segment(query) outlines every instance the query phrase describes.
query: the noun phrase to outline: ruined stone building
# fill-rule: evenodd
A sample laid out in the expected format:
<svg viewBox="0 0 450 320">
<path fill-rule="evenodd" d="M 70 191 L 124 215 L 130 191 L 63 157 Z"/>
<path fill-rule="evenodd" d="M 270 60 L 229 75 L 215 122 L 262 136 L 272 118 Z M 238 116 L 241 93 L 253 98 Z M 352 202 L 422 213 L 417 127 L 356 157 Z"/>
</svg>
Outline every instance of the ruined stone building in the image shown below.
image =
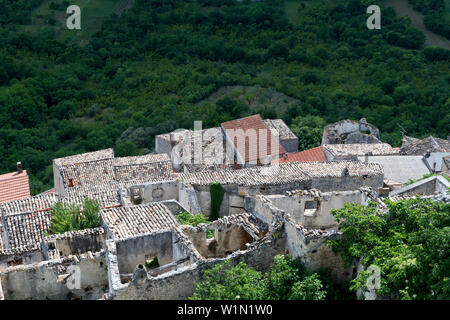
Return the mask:
<svg viewBox="0 0 450 320">
<path fill-rule="evenodd" d="M 322 145 L 327 144 L 362 144 L 381 143 L 379 130 L 374 126 L 370 124 L 363 118 L 359 121 L 348 120 L 344 120 L 325 126 L 322 139 Z"/>
<path fill-rule="evenodd" d="M 155 152 L 169 154 L 175 170 L 183 172 L 188 172 L 221 169 L 241 168 L 251 165 L 269 164 L 272 159 L 277 159 L 282 155 L 288 152 L 296 152 L 298 148 L 298 139 L 282 119 L 269 119 L 263 120 L 258 114 L 244 118 L 225 122 L 219 127 L 193 131 L 180 129 L 170 133 L 156 135 L 155 140 Z M 251 137 L 255 142 L 249 143 Z"/>
<path fill-rule="evenodd" d="M 342 235 L 331 211 L 351 202 L 364 205 L 373 200 L 381 210 L 387 210 L 384 201 L 380 196 L 386 177 L 400 181 L 423 173 L 416 168 L 402 170 L 413 164 L 430 173 L 421 156 L 400 156 L 397 150 L 374 140 L 380 133 L 365 122 L 347 124 L 343 122 L 334 128 L 337 140 L 356 141 L 352 144 L 336 144 L 330 141 L 312 151 L 284 156 L 285 151 L 294 149 L 294 138 L 279 120 L 264 121 L 258 116 L 252 116 L 214 128 L 197 131 L 179 131 L 156 137 L 156 150 L 161 153 L 134 157 L 115 157 L 112 148 L 53 160 L 56 191 L 0 203 L 0 299 L 186 299 L 193 294 L 205 271 L 226 260 L 235 264 L 242 261 L 260 271 L 268 271 L 276 254 L 287 254 L 299 258 L 313 271 L 323 267 L 331 269 L 335 281 L 347 280 L 355 270 L 344 264 L 341 257 L 334 254 L 326 244 L 326 240 L 337 239 Z M 253 149 L 239 149 L 222 129 L 239 128 L 269 128 L 284 137 L 276 152 L 281 161 L 263 166 L 244 166 L 238 171 L 234 166 L 218 165 L 209 161 L 217 156 L 216 149 L 231 144 L 232 156 L 242 160 L 259 159 Z M 48 234 L 51 223 L 51 208 L 57 203 L 80 206 L 87 197 L 99 202 L 101 227 L 57 234 Z M 425 196 L 446 197 L 448 182 L 441 177 L 433 177 L 387 195 L 392 202 L 418 193 Z M 220 208 L 218 220 L 195 226 L 181 225 L 176 216 L 185 213 L 210 215 L 211 207 L 210 183 L 221 183 L 225 192 Z M 186 163 L 192 160 L 189 148 L 212 151 L 196 165 Z M 270 149 L 267 139 L 262 145 Z M 442 170 L 447 167 L 443 159 Z"/>
</svg>

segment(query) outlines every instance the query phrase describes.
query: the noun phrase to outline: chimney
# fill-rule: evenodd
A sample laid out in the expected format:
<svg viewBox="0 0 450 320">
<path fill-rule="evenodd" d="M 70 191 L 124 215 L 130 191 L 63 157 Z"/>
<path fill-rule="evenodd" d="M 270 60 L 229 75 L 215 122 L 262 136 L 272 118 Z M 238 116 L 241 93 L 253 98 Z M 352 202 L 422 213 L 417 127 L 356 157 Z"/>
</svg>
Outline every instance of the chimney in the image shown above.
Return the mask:
<svg viewBox="0 0 450 320">
<path fill-rule="evenodd" d="M 369 154 L 367 151 L 365 154 L 364 163 L 368 164 L 369 160 Z"/>
<path fill-rule="evenodd" d="M 17 162 L 17 171 L 19 174 L 23 172 L 23 170 L 21 162 Z"/>
<path fill-rule="evenodd" d="M 429 158 L 431 154 L 430 150 L 427 150 L 427 151 L 424 157 L 427 158 Z"/>
</svg>

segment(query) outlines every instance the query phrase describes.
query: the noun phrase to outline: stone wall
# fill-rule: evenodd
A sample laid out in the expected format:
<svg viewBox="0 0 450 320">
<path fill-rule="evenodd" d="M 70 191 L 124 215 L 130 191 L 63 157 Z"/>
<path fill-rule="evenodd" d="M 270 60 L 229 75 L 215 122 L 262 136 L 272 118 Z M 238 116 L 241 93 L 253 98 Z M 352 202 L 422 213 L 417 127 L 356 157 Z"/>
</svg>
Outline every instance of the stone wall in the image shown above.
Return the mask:
<svg viewBox="0 0 450 320">
<path fill-rule="evenodd" d="M 118 267 L 120 271 L 120 274 L 131 274 L 138 264 L 144 265 L 146 260 L 150 260 L 156 256 L 161 266 L 186 257 L 190 254 L 190 250 L 185 247 L 183 243 L 178 241 L 179 235 L 173 231 L 164 231 L 157 233 L 150 233 L 134 237 L 122 239 L 116 242 L 116 246 L 118 261 Z"/>
<path fill-rule="evenodd" d="M 3 251 L 0 255 L 0 271 L 8 267 L 23 264 L 28 264 L 40 262 L 44 260 L 44 256 L 41 250 L 38 247 L 37 249 L 28 251 Z"/>
<path fill-rule="evenodd" d="M 322 144 L 340 144 L 347 143 L 347 144 L 354 143 L 380 143 L 380 134 L 378 129 L 372 125 L 366 122 L 364 118 L 359 121 L 347 120 L 343 120 L 329 125 L 324 128 L 322 140 Z"/>
<path fill-rule="evenodd" d="M 156 202 L 173 199 L 178 200 L 178 183 L 174 180 L 170 180 L 172 181 L 167 181 L 148 183 L 130 186 L 128 189 L 128 193 L 131 198 L 131 202 L 133 202 L 133 199 L 139 199 L 143 203 Z"/>
<path fill-rule="evenodd" d="M 166 135 L 159 135 L 155 136 L 155 153 L 165 153 L 169 155 L 170 157 L 171 151 L 170 138 L 169 134 L 164 134 Z"/>
<path fill-rule="evenodd" d="M 89 252 L 87 254 L 46 261 L 36 264 L 22 265 L 8 268 L 0 272 L 0 279 L 4 295 L 6 300 L 44 300 L 48 299 L 53 300 L 80 299 L 87 300 L 96 299 L 100 299 L 108 289 L 108 275 L 106 266 L 105 251 L 93 254 Z M 75 266 L 79 267 L 80 283 L 80 289 L 69 289 L 67 282 L 71 276 L 69 266 Z"/>
<path fill-rule="evenodd" d="M 193 186 L 183 184 L 182 182 L 178 183 L 178 200 L 182 207 L 183 206 L 189 212 L 193 214 L 203 213 L 198 201 L 197 194 Z"/>
<path fill-rule="evenodd" d="M 194 293 L 196 284 L 201 281 L 204 271 L 209 269 L 229 258 L 234 265 L 242 261 L 251 267 L 263 272 L 268 271 L 275 255 L 284 253 L 284 238 L 273 239 L 269 237 L 245 251 L 238 251 L 234 253 L 226 258 L 221 258 L 202 260 L 190 266 L 181 268 L 177 270 L 155 277 L 150 276 L 142 271 L 140 275 L 136 272 L 131 282 L 127 284 L 122 284 L 117 281 L 117 277 L 115 277 L 116 281 L 112 281 L 110 294 L 110 298 L 121 300 L 128 300 L 132 299 L 139 300 L 188 299 Z M 114 280 L 114 268 L 109 268 L 113 278 Z"/>
<path fill-rule="evenodd" d="M 274 206 L 289 214 L 296 223 L 302 225 L 307 228 L 336 228 L 338 225 L 331 213 L 331 209 L 338 209 L 343 207 L 347 203 L 367 204 L 368 199 L 365 193 L 358 190 L 349 191 L 331 192 L 324 193 L 311 190 L 297 193 L 293 193 L 290 195 L 277 195 L 267 196 Z M 315 202 L 317 209 L 315 210 L 306 210 L 307 203 Z"/>
<path fill-rule="evenodd" d="M 280 143 L 282 147 L 287 151 L 285 152 L 298 152 L 298 138 L 294 139 L 288 139 L 280 140 Z"/>
<path fill-rule="evenodd" d="M 346 191 L 357 190 L 362 187 L 371 187 L 374 191 L 383 186 L 384 174 L 369 176 L 352 176 L 332 177 L 328 177 L 324 178 L 316 177 L 312 178 L 312 183 L 311 188 L 317 189 L 323 192 L 340 191 Z"/>
<path fill-rule="evenodd" d="M 52 258 L 64 257 L 75 254 L 81 254 L 89 251 L 94 252 L 98 252 L 105 249 L 105 243 L 106 235 L 104 229 L 100 227 L 96 228 L 88 229 L 77 231 L 67 232 L 62 234 L 58 234 L 45 237 L 42 242 L 42 248 L 45 259 L 47 260 L 51 258 L 49 251 L 54 251 L 58 254 Z"/>
<path fill-rule="evenodd" d="M 341 234 L 335 231 L 309 230 L 297 224 L 286 214 L 285 230 L 286 236 L 286 249 L 288 254 L 292 255 L 293 259 L 299 257 L 312 272 L 316 271 L 321 268 L 331 268 L 333 280 L 340 282 L 348 279 L 352 276 L 352 271 L 351 267 L 346 265 L 340 256 L 333 253 L 331 249 L 327 246 L 326 241 L 339 238 Z"/>
</svg>

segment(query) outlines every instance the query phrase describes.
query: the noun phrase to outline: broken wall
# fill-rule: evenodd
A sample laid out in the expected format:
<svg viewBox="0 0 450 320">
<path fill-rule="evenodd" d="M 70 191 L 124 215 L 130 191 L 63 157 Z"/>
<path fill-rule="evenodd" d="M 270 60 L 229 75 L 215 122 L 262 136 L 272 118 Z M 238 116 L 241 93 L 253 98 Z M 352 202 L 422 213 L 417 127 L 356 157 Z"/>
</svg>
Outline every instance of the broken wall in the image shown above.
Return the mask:
<svg viewBox="0 0 450 320">
<path fill-rule="evenodd" d="M 0 272 L 0 279 L 2 286 L 5 300 L 56 300 L 79 299 L 88 300 L 101 298 L 104 292 L 108 291 L 108 275 L 106 266 L 105 251 L 99 253 L 82 255 L 78 258 L 74 256 L 41 262 L 37 264 L 22 265 L 8 268 Z M 70 289 L 67 283 L 67 279 L 70 275 L 69 266 L 75 266 L 79 268 L 80 272 L 80 289 Z"/>
<path fill-rule="evenodd" d="M 145 300 L 186 299 L 194 293 L 196 284 L 201 281 L 204 272 L 229 258 L 233 265 L 242 261 L 251 267 L 263 272 L 268 271 L 275 255 L 284 253 L 284 238 L 281 237 L 277 239 L 267 238 L 266 240 L 254 245 L 246 251 L 238 251 L 225 258 L 210 259 L 199 261 L 193 265 L 155 277 L 149 275 L 134 279 L 130 282 L 126 284 L 121 284 L 118 280 L 115 274 L 114 259 L 114 255 L 111 253 L 111 263 L 109 270 L 111 277 L 110 298 L 121 300 Z M 113 254 L 115 249 L 110 248 Z"/>
<path fill-rule="evenodd" d="M 134 237 L 127 238 L 116 241 L 116 246 L 118 261 L 118 267 L 121 274 L 131 274 L 138 264 L 144 265 L 146 260 L 152 259 L 153 257 L 157 257 L 160 265 L 165 265 L 177 260 L 184 258 L 189 255 L 190 251 L 186 248 L 182 242 L 178 241 L 179 235 L 173 231 L 162 231 L 164 232 L 153 233 L 149 233 Z"/>
</svg>

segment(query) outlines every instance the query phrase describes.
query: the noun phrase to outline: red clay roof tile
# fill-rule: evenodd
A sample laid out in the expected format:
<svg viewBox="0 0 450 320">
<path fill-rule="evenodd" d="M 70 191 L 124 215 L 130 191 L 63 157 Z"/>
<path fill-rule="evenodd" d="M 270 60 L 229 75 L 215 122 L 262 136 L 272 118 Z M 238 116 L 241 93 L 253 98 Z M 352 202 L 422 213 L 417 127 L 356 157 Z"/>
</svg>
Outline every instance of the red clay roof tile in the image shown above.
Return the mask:
<svg viewBox="0 0 450 320">
<path fill-rule="evenodd" d="M 271 154 L 271 145 L 273 137 L 270 130 L 266 125 L 260 115 L 256 114 L 248 117 L 243 118 L 222 123 L 222 126 L 228 136 L 229 131 L 243 129 L 244 134 L 250 132 L 247 130 L 254 130 L 256 135 L 257 140 L 257 144 L 250 144 L 248 135 L 245 136 L 245 146 L 238 143 L 239 132 L 236 132 L 233 143 L 239 153 L 245 161 L 245 163 L 251 162 L 255 162 L 260 159 L 260 156 L 269 155 L 275 155 L 277 156 L 286 152 L 280 143 L 279 148 L 276 154 Z M 262 142 L 260 143 L 260 137 L 267 140 L 267 144 Z M 267 130 L 267 135 L 261 135 L 261 130 Z M 260 151 L 260 144 L 262 149 Z"/>
<path fill-rule="evenodd" d="M 30 196 L 29 179 L 25 169 L 22 173 L 14 172 L 0 175 L 0 203 L 16 200 L 24 199 Z"/>
<path fill-rule="evenodd" d="M 286 157 L 283 157 L 279 159 L 279 163 L 294 162 L 309 162 L 322 161 L 326 161 L 326 158 L 325 153 L 322 146 L 319 146 L 314 148 L 294 153 L 288 153 Z"/>
</svg>

